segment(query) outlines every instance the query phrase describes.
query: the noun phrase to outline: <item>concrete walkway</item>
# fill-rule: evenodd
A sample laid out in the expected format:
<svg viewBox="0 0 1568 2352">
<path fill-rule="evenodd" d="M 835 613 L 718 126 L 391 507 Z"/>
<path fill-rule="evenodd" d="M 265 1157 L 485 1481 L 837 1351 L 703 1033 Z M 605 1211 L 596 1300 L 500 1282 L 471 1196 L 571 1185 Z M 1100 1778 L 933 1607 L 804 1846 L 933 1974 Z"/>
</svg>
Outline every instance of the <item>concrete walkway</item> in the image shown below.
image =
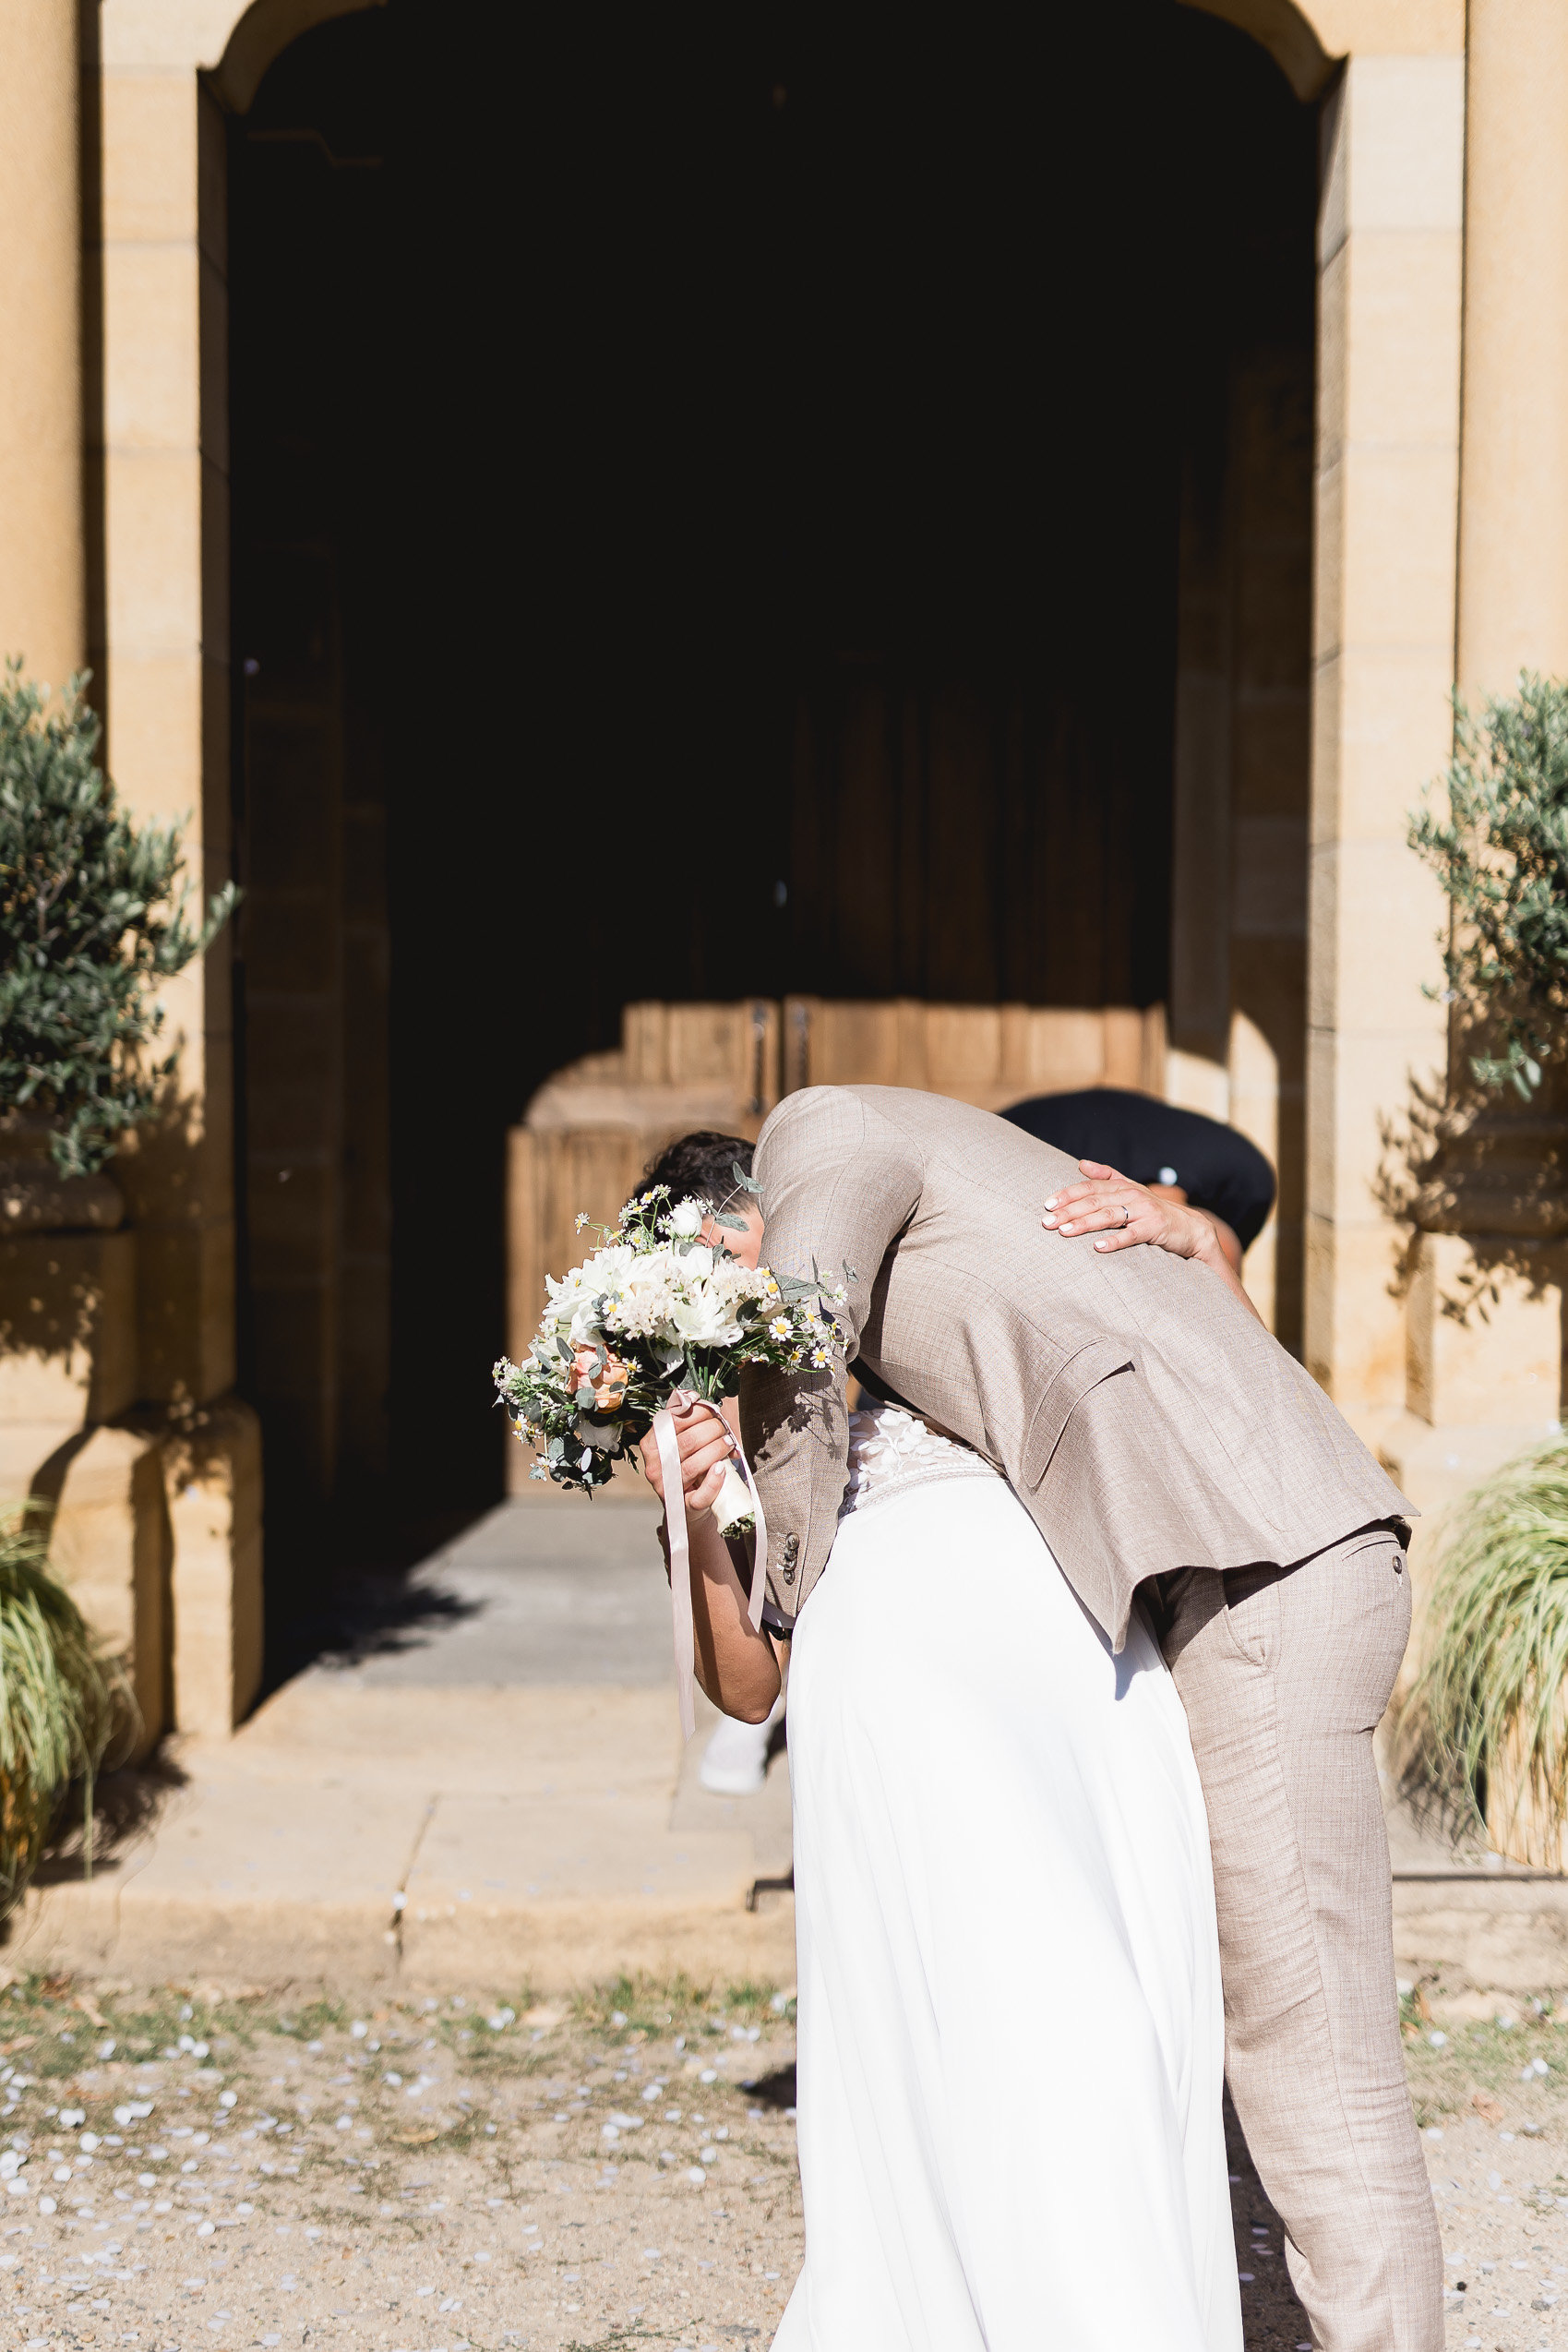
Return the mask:
<svg viewBox="0 0 1568 2352">
<path fill-rule="evenodd" d="M 710 1796 L 696 1777 L 712 1712 L 700 1698 L 699 1734 L 683 1756 L 671 1667 L 668 1601 L 654 1534 L 658 1510 L 642 1490 L 591 1502 L 545 1488 L 502 1505 L 415 1571 L 412 1589 L 426 1614 L 356 1659 L 316 1663 L 267 1700 L 230 1743 L 175 1742 L 172 1755 L 185 1782 L 153 1797 L 147 1824 L 86 1885 L 73 1873 L 31 1895 L 7 1958 L 18 1962 L 238 1981 L 329 1976 L 336 1984 L 563 1987 L 628 1968 L 734 1982 L 754 1975 L 793 1983 L 793 1905 L 786 1892 L 752 1893 L 757 1881 L 787 1874 L 790 1850 L 787 1770 L 776 1756 L 763 1794 L 740 1801 Z"/>
<path fill-rule="evenodd" d="M 268 1699 L 230 1743 L 174 1743 L 177 1786 L 145 1781 L 146 1821 L 87 1885 L 71 1867 L 30 1895 L 7 1957 L 20 1962 L 233 1983 L 321 1977 L 344 1985 L 557 1989 L 635 1968 L 701 1980 L 794 1982 L 793 1897 L 757 1882 L 786 1880 L 791 1854 L 787 1769 L 776 1755 L 763 1794 L 744 1801 L 710 1796 L 697 1778 L 712 1711 L 699 1694 L 699 1734 L 682 1754 L 671 1665 L 667 1589 L 658 1562 L 653 1500 L 639 1483 L 592 1502 L 541 1487 L 499 1506 L 413 1573 L 404 1625 L 377 1633 L 356 1655 L 317 1662 Z M 1396 1954 L 1401 1973 L 1524 1993 L 1568 1981 L 1568 1880 L 1509 1868 L 1473 1845 L 1457 1851 L 1391 1803 Z"/>
</svg>

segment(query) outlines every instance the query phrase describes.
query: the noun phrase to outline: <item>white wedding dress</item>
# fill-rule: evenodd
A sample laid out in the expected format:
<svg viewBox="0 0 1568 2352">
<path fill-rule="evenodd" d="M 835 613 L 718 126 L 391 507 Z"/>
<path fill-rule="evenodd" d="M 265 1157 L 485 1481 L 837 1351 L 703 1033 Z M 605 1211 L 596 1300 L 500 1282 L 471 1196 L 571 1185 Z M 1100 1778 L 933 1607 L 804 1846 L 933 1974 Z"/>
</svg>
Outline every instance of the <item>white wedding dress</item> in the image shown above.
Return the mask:
<svg viewBox="0 0 1568 2352">
<path fill-rule="evenodd" d="M 1222 2122 L 1223 2017 L 1206 1819 L 1182 1709 L 1150 1630 L 1136 1617 L 1119 1659 L 1077 1600 L 1036 1529 L 999 1473 L 901 1410 L 883 1406 L 853 1415 L 850 1482 L 832 1557 L 794 1638 L 788 1700 L 799 1969 L 798 2128 L 808 2252 L 773 2352 L 1240 2352 L 1242 2336 Z"/>
</svg>

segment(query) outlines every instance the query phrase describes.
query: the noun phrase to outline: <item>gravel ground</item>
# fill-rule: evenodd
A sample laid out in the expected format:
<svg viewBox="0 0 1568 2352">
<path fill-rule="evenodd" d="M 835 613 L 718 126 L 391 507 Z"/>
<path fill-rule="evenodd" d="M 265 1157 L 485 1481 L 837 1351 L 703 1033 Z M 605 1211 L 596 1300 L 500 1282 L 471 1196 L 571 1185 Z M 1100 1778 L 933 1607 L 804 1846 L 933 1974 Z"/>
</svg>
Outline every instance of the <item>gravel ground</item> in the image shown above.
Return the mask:
<svg viewBox="0 0 1568 2352">
<path fill-rule="evenodd" d="M 132 2345 L 146 2352 L 332 2342 L 386 2352 L 606 2352 L 641 2343 L 706 2352 L 770 2340 L 803 2254 L 793 2128 L 793 2003 L 768 1986 L 700 1995 L 688 1986 L 619 1985 L 571 2006 L 487 1995 L 366 2007 L 197 1986 L 143 1989 L 30 1977 L 1 1993 L 0 2307 L 16 2347 Z M 1473 2352 L 1568 2352 L 1568 2009 L 1454 1996 L 1432 1986 L 1406 2000 L 1411 2082 L 1442 2216 L 1448 2266 L 1448 2345 Z M 1308 2332 L 1284 2271 L 1281 2235 L 1230 2117 L 1232 2188 L 1248 2352 L 1297 2352 Z"/>
</svg>

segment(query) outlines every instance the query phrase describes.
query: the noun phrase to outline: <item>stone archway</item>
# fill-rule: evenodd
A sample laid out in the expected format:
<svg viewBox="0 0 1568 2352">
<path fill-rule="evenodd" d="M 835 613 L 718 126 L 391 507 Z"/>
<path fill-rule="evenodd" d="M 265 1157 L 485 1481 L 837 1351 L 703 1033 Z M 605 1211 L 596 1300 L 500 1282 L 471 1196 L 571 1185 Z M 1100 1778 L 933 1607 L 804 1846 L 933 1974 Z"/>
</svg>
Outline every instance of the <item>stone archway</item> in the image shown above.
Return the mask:
<svg viewBox="0 0 1568 2352">
<path fill-rule="evenodd" d="M 209 74 L 213 90 L 226 109 L 242 114 L 249 110 L 266 72 L 291 44 L 318 26 L 359 10 L 386 5 L 386 0 L 252 0 L 229 34 L 221 57 Z"/>
<path fill-rule="evenodd" d="M 1305 9 L 1297 6 L 1295 0 L 1181 0 L 1183 4 L 1219 17 L 1244 31 L 1268 52 L 1285 74 L 1299 100 L 1316 100 L 1325 89 L 1335 69 L 1335 54 L 1324 48 L 1319 30 Z"/>
<path fill-rule="evenodd" d="M 1310 1196 L 1308 1200 L 1307 1359 L 1344 1402 L 1379 1426 L 1403 1396 L 1404 1316 L 1385 1293 L 1390 1239 L 1371 1200 L 1379 1105 L 1396 1098 L 1413 1061 L 1441 1058 L 1441 1025 L 1418 993 L 1435 924 L 1403 863 L 1403 813 L 1446 751 L 1446 691 L 1453 669 L 1465 29 L 1458 0 L 1411 10 L 1375 0 L 1303 0 L 1300 8 L 1227 0 L 1210 9 L 1265 44 L 1301 95 L 1313 91 L 1319 65 L 1294 28 L 1311 24 L 1320 57 L 1347 61 L 1325 88 L 1315 542 Z M 102 352 L 101 398 L 88 402 L 88 653 L 108 694 L 111 761 L 126 798 L 139 810 L 194 817 L 192 841 L 217 874 L 228 861 L 230 748 L 223 596 L 226 513 L 224 260 L 219 205 L 224 115 L 303 17 L 276 3 L 249 12 L 207 0 L 118 0 L 85 19 L 90 145 L 105 161 L 88 204 L 89 354 Z M 205 978 L 171 992 L 171 1022 L 182 1042 L 183 1134 L 130 1172 L 141 1268 L 140 1393 L 148 1407 L 209 1414 L 212 1444 L 189 1489 L 190 1607 L 176 1595 L 175 1618 L 203 1625 L 178 1703 L 182 1721 L 219 1724 L 245 1703 L 259 1503 L 252 1441 L 230 1393 L 233 1362 L 232 1076 L 227 973 L 221 951 Z M 611 949 L 571 974 L 578 999 L 674 990 L 668 974 L 628 970 Z M 37 534 L 10 532 L 5 585 L 25 642 L 49 587 L 17 570 Z M 74 358 L 40 340 L 34 356 L 57 414 L 75 410 Z M 595 1041 L 564 1030 L 555 1065 Z M 60 182 L 71 244 L 76 187 Z M 608 1044 L 616 1002 L 593 1015 Z M 531 1083 L 519 1067 L 513 1112 Z"/>
</svg>

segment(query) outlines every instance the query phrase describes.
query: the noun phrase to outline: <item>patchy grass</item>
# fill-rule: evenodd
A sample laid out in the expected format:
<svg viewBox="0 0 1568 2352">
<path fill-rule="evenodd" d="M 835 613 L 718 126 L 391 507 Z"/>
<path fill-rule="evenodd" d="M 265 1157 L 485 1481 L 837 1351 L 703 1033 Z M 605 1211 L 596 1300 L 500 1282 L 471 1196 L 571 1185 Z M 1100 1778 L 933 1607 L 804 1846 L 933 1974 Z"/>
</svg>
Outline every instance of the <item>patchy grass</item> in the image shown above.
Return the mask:
<svg viewBox="0 0 1568 2352">
<path fill-rule="evenodd" d="M 1418 2124 L 1424 2129 L 1473 2110 L 1490 2122 L 1526 2137 L 1568 2130 L 1568 2010 L 1559 2018 L 1547 1997 L 1532 2001 L 1500 2000 L 1492 2017 L 1472 2021 L 1434 2015 L 1419 1987 L 1400 2003 L 1408 2075 Z"/>
</svg>

